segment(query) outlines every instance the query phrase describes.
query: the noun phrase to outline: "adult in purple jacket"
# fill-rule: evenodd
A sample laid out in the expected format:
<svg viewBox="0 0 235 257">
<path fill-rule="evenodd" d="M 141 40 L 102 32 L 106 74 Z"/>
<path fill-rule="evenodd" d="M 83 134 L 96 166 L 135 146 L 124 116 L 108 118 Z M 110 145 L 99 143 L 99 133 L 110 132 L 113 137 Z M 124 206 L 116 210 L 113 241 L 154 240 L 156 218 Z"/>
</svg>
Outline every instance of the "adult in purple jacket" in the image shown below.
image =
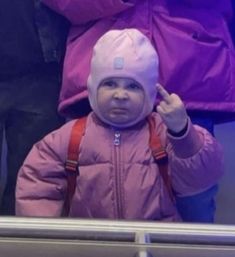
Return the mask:
<svg viewBox="0 0 235 257">
<path fill-rule="evenodd" d="M 214 138 L 205 130 L 192 124 L 187 114 L 183 103 L 177 94 L 169 94 L 161 85 L 157 86 L 159 61 L 158 56 L 149 39 L 136 29 L 111 30 L 101 37 L 95 46 L 91 63 L 91 72 L 88 79 L 89 100 L 93 111 L 88 117 L 78 156 L 79 168 L 75 193 L 71 205 L 69 216 L 74 217 L 122 219 L 138 219 L 172 221 L 179 221 L 181 218 L 160 174 L 158 165 L 154 160 L 149 144 L 150 131 L 147 117 L 151 116 L 155 123 L 155 129 L 161 140 L 168 154 L 169 160 L 169 170 L 174 191 L 178 197 L 193 196 L 206 190 L 217 183 L 222 174 L 222 155 L 220 147 Z M 67 190 L 67 178 L 64 164 L 67 156 L 68 145 L 72 127 L 75 121 L 70 121 L 58 130 L 54 131 L 35 145 L 26 159 L 19 173 L 16 191 L 16 214 L 22 216 L 44 216 L 57 217 L 61 215 Z M 157 90 L 162 100 L 157 107 L 157 113 L 152 113 L 155 102 Z"/>
<path fill-rule="evenodd" d="M 205 125 L 212 132 L 212 123 L 227 121 L 234 118 L 235 110 L 235 79 L 234 66 L 235 60 L 234 49 L 227 25 L 232 16 L 231 0 L 206 1 L 198 0 L 115 0 L 85 0 L 71 0 L 67 1 L 61 0 L 41 0 L 48 6 L 66 17 L 72 24 L 67 43 L 67 51 L 64 66 L 63 84 L 60 96 L 59 112 L 67 116 L 73 116 L 82 115 L 88 94 L 87 89 L 87 80 L 90 70 L 90 61 L 93 47 L 99 37 L 111 29 L 137 28 L 149 38 L 159 54 L 160 63 L 159 82 L 164 85 L 169 92 L 175 92 L 182 98 L 191 117 L 209 119 L 209 124 Z"/>
</svg>

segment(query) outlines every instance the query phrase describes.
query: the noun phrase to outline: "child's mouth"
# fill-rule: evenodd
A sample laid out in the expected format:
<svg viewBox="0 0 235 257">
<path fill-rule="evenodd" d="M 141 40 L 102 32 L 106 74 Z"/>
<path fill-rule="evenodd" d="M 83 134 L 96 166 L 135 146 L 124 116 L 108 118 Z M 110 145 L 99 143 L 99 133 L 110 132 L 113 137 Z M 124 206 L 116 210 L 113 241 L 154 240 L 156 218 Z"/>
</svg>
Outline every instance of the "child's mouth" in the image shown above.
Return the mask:
<svg viewBox="0 0 235 257">
<path fill-rule="evenodd" d="M 125 114 L 127 111 L 127 109 L 123 108 L 113 108 L 112 111 L 113 113 L 118 114 Z"/>
</svg>

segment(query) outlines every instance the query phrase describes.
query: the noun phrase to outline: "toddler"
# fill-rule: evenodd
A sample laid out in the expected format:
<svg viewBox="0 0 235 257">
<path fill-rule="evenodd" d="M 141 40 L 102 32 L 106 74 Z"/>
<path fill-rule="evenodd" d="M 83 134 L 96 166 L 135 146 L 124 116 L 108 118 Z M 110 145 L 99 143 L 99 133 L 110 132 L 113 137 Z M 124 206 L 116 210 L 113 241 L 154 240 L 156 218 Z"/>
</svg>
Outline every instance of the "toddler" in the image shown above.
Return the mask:
<svg viewBox="0 0 235 257">
<path fill-rule="evenodd" d="M 126 29 L 122 30 L 112 30 L 103 35 L 97 42 L 94 48 L 91 63 L 91 70 L 88 80 L 88 90 L 90 104 L 93 110 L 87 117 L 85 131 L 80 144 L 78 159 L 79 165 L 79 173 L 77 177 L 76 186 L 69 213 L 69 217 L 144 220 L 179 221 L 181 218 L 159 171 L 159 167 L 154 158 L 149 143 L 150 136 L 149 119 L 155 122 L 155 134 L 160 137 L 161 142 L 168 155 L 168 169 L 174 194 L 178 197 L 192 196 L 201 193 L 217 183 L 223 172 L 221 149 L 216 140 L 204 129 L 192 124 L 187 114 L 183 103 L 178 95 L 168 93 L 158 82 L 158 72 L 159 62 L 158 55 L 148 38 L 136 29 Z M 74 120 L 48 135 L 34 146 L 25 161 L 18 175 L 16 194 L 16 214 L 22 216 L 35 216 L 56 217 L 61 216 L 64 206 L 64 201 L 67 190 L 67 174 L 65 170 L 65 165 L 72 127 L 76 121 Z M 157 91 L 161 100 L 154 113 L 153 110 L 156 100 Z"/>
</svg>

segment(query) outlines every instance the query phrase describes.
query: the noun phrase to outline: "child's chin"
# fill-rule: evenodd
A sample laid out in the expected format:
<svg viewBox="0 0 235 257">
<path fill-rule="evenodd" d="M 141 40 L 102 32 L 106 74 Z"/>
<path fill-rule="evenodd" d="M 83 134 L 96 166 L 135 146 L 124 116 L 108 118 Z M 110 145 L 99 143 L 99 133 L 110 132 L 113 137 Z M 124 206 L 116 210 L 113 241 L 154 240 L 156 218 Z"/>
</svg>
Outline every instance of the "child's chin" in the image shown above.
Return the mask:
<svg viewBox="0 0 235 257">
<path fill-rule="evenodd" d="M 117 124 L 121 124 L 119 125 L 123 124 L 124 125 L 129 123 L 130 121 L 129 117 L 128 116 L 123 114 L 124 115 L 118 114 L 120 115 L 111 115 L 110 119 L 109 119 L 112 123 Z"/>
</svg>

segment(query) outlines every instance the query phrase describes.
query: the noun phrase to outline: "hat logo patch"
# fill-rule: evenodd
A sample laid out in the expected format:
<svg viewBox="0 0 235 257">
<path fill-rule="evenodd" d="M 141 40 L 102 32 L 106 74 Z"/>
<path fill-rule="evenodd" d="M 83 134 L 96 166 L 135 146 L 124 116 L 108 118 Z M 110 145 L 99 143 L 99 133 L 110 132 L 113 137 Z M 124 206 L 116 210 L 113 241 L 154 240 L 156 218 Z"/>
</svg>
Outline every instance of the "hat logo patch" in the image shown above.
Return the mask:
<svg viewBox="0 0 235 257">
<path fill-rule="evenodd" d="M 116 69 L 123 69 L 124 67 L 124 58 L 122 57 L 115 57 L 113 63 L 113 68 Z"/>
</svg>

